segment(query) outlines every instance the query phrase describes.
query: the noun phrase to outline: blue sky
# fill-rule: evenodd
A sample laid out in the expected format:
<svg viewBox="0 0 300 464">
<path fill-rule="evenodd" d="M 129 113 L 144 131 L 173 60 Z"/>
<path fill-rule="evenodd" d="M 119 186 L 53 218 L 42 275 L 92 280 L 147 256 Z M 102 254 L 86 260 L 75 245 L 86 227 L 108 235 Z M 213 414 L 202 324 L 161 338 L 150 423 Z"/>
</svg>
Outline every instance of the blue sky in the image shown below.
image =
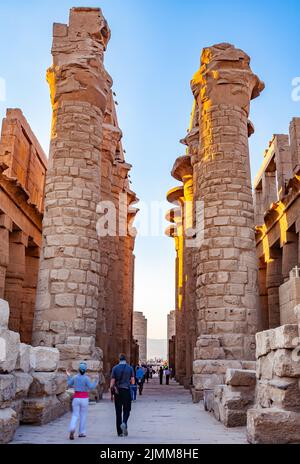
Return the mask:
<svg viewBox="0 0 300 464">
<path fill-rule="evenodd" d="M 179 144 L 179 139 L 185 135 L 192 103 L 189 81 L 199 66 L 201 49 L 217 42 L 230 42 L 243 49 L 252 57 L 252 68 L 267 85 L 261 97 L 253 102 L 250 117 L 257 130 L 250 140 L 252 174 L 256 174 L 264 152 L 273 133 L 287 133 L 290 119 L 300 114 L 300 103 L 291 100 L 292 79 L 300 75 L 300 51 L 299 42 L 300 20 L 300 2 L 291 0 L 282 1 L 253 1 L 149 0 L 56 1 L 16 0 L 5 2 L 0 1 L 0 77 L 6 79 L 6 101 L 0 101 L 0 117 L 4 116 L 6 107 L 21 107 L 46 152 L 48 151 L 51 112 L 48 88 L 45 79 L 46 68 L 51 65 L 52 22 L 67 22 L 69 8 L 73 6 L 100 6 L 113 32 L 104 63 L 114 81 L 114 89 L 117 95 L 119 122 L 124 134 L 123 142 L 128 162 L 134 164 L 131 175 L 134 190 L 143 201 L 162 201 L 168 189 L 176 185 L 169 173 L 175 158 L 184 153 L 184 147 Z M 136 285 L 135 308 L 144 312 L 148 319 L 150 338 L 164 338 L 166 331 L 166 314 L 174 307 L 174 246 L 170 239 L 163 237 L 139 237 L 136 243 Z"/>
</svg>

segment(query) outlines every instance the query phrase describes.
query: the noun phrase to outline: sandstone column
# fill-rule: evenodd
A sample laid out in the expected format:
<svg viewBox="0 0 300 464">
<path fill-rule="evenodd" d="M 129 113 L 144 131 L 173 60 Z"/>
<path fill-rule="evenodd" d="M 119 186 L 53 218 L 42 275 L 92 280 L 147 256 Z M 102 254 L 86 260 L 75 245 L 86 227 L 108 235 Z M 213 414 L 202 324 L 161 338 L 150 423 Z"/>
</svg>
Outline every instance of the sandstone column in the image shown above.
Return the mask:
<svg viewBox="0 0 300 464">
<path fill-rule="evenodd" d="M 9 329 L 16 332 L 20 332 L 20 326 L 22 309 L 23 293 L 23 286 L 25 275 L 25 248 L 28 244 L 28 237 L 21 231 L 15 231 L 10 234 L 9 239 L 9 263 L 6 274 L 5 300 L 9 301 L 10 307 L 10 312 Z"/>
<path fill-rule="evenodd" d="M 71 343 L 72 347 L 61 359 L 91 358 L 95 339 L 99 292 L 103 292 L 100 282 L 100 263 L 99 242 L 96 230 L 96 208 L 100 198 L 102 125 L 108 96 L 112 81 L 103 66 L 103 58 L 107 43 L 110 37 L 110 31 L 100 9 L 96 8 L 73 8 L 70 12 L 69 25 L 55 24 L 53 32 L 53 65 L 48 71 L 47 78 L 50 85 L 53 114 L 49 166 L 46 179 L 45 210 L 43 226 L 43 247 L 39 275 L 33 341 L 35 345 L 59 346 L 62 353 L 65 342 Z M 85 348 L 79 347 L 78 343 L 84 343 Z"/>
<path fill-rule="evenodd" d="M 12 228 L 12 223 L 9 217 L 4 214 L 0 214 L 0 299 L 4 299 L 5 286 L 7 269 L 9 262 L 9 233 Z"/>
<path fill-rule="evenodd" d="M 249 66 L 250 58 L 242 51 L 229 44 L 219 44 L 203 50 L 200 69 L 195 75 L 192 81 L 192 90 L 199 106 L 200 149 L 194 167 L 194 189 L 195 201 L 201 201 L 204 208 L 204 239 L 198 252 L 196 300 L 199 321 L 198 326 L 199 336 L 195 352 L 194 371 L 194 382 L 196 389 L 212 388 L 216 383 L 223 383 L 226 367 L 241 367 L 237 360 L 254 358 L 255 346 L 255 334 L 257 327 L 257 262 L 255 250 L 253 202 L 251 188 L 248 137 L 254 130 L 248 119 L 251 98 L 257 97 L 264 86 L 257 76 L 253 74 Z"/>
</svg>

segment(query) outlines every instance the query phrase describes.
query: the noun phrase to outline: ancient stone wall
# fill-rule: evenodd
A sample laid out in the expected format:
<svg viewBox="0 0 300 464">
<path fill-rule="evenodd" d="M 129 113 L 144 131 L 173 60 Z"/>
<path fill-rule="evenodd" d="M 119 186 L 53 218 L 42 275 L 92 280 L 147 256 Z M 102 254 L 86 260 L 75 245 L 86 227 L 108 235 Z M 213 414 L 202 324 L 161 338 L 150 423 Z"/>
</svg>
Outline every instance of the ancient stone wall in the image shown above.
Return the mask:
<svg viewBox="0 0 300 464">
<path fill-rule="evenodd" d="M 299 288 L 296 275 L 289 276 L 293 268 L 300 265 L 300 240 L 299 236 L 300 226 L 299 216 L 300 212 L 299 155 L 300 133 L 297 129 L 299 125 L 300 118 L 293 118 L 290 127 L 290 135 L 274 135 L 264 155 L 263 164 L 254 181 L 254 193 L 256 228 L 256 247 L 259 264 L 259 288 L 260 300 L 259 329 L 263 330 L 277 327 L 285 323 L 294 322 L 293 307 L 297 304 L 300 297 Z"/>
<path fill-rule="evenodd" d="M 42 237 L 42 217 L 44 206 L 44 189 L 47 166 L 46 156 L 22 113 L 20 109 L 8 109 L 2 125 L 2 130 L 0 144 L 0 298 L 4 298 L 10 303 L 10 313 L 9 328 L 20 333 L 22 342 L 31 343 L 39 260 Z"/>
<path fill-rule="evenodd" d="M 143 363 L 146 363 L 148 358 L 147 357 L 147 320 L 143 314 L 143 313 L 138 311 L 134 311 L 133 314 L 133 335 L 134 339 L 136 339 L 139 346 L 139 361 Z"/>
<path fill-rule="evenodd" d="M 299 181 L 300 171 L 299 144 L 300 146 L 299 118 L 292 118 L 289 135 L 274 135 L 265 153 L 263 163 L 254 183 L 255 210 L 257 221 L 256 231 L 257 255 L 259 262 L 260 316 L 260 329 L 269 329 L 256 333 L 257 382 L 254 408 L 249 410 L 247 416 L 247 431 L 249 443 L 300 443 L 300 437 L 299 340 L 299 313 L 300 291 L 299 265 L 300 253 L 299 228 L 300 202 L 299 198 L 300 186 Z"/>
</svg>

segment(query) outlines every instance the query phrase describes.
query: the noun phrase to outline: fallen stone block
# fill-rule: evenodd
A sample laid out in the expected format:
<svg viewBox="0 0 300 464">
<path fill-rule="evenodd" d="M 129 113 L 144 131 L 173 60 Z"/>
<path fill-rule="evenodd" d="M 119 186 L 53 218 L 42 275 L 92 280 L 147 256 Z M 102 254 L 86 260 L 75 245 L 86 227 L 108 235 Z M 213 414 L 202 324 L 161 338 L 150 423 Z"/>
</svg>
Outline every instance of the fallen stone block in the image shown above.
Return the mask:
<svg viewBox="0 0 300 464">
<path fill-rule="evenodd" d="M 31 368 L 30 363 L 30 352 L 32 347 L 29 345 L 22 343 L 20 343 L 19 347 L 19 351 L 16 364 L 16 370 L 19 370 L 23 372 L 27 373 L 29 372 Z"/>
<path fill-rule="evenodd" d="M 13 438 L 18 425 L 17 413 L 12 409 L 10 408 L 6 408 L 4 409 L 0 409 L 0 444 L 5 444 L 10 442 Z"/>
<path fill-rule="evenodd" d="M 57 348 L 43 347 L 32 347 L 30 351 L 30 364 L 32 369 L 36 372 L 51 372 L 55 371 L 58 367 L 59 361 L 59 351 Z"/>
<path fill-rule="evenodd" d="M 238 386 L 255 386 L 256 382 L 256 371 L 239 369 L 227 369 L 226 371 L 225 378 L 225 382 L 227 385 Z"/>
<path fill-rule="evenodd" d="M 252 408 L 248 410 L 247 417 L 247 438 L 250 443 L 257 444 L 279 444 L 300 443 L 300 413 L 290 411 L 286 411 L 277 408 L 261 409 Z"/>
<path fill-rule="evenodd" d="M 57 395 L 62 393 L 66 391 L 67 385 L 67 377 L 65 374 L 56 372 L 34 372 L 32 375 L 32 382 L 28 394 L 29 397 L 36 397 Z"/>
<path fill-rule="evenodd" d="M 18 354 L 19 354 L 20 336 L 18 333 L 8 330 L 0 329 L 0 373 L 10 373 L 15 370 Z"/>
<path fill-rule="evenodd" d="M 9 306 L 8 302 L 2 299 L 0 299 L 0 328 L 3 329 L 8 329 L 9 316 L 10 312 L 9 310 Z"/>
<path fill-rule="evenodd" d="M 43 425 L 54 420 L 59 417 L 65 413 L 64 404 L 57 399 L 56 395 L 52 395 L 54 396 L 50 396 L 35 398 L 28 398 L 23 401 L 23 406 L 21 419 L 21 423 L 39 425 Z"/>
<path fill-rule="evenodd" d="M 33 379 L 31 375 L 27 373 L 20 372 L 16 372 L 12 375 L 14 375 L 16 383 L 15 399 L 21 399 L 27 396 L 30 386 L 32 383 Z"/>
<path fill-rule="evenodd" d="M 267 354 L 271 351 L 271 342 L 275 337 L 274 329 L 269 329 L 271 330 L 268 330 L 256 333 L 256 358 L 258 358 Z"/>
</svg>

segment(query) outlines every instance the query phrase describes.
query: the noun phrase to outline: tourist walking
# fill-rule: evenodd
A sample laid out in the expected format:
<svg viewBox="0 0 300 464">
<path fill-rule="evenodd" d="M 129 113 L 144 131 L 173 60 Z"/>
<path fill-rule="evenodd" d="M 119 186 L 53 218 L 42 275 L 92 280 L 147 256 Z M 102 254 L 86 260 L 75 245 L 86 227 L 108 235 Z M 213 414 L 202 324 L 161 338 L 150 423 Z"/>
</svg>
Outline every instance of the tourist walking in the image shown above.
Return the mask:
<svg viewBox="0 0 300 464">
<path fill-rule="evenodd" d="M 132 402 L 135 402 L 137 397 L 137 385 L 136 380 L 135 378 L 135 383 L 130 385 L 131 398 Z"/>
<path fill-rule="evenodd" d="M 164 373 L 162 366 L 160 366 L 159 371 L 160 385 L 164 384 L 163 383 L 163 371 Z"/>
<path fill-rule="evenodd" d="M 169 385 L 169 381 L 171 372 L 169 368 L 167 367 L 165 370 L 166 381 L 166 385 Z"/>
<path fill-rule="evenodd" d="M 142 395 L 143 387 L 145 379 L 145 373 L 144 368 L 138 365 L 137 368 L 135 376 L 136 378 L 136 382 L 139 389 L 139 394 Z"/>
<path fill-rule="evenodd" d="M 128 436 L 128 421 L 131 410 L 131 396 L 130 385 L 135 383 L 134 369 L 126 362 L 126 357 L 124 354 L 120 354 L 119 359 L 119 364 L 113 367 L 111 377 L 111 381 L 110 385 L 111 391 L 114 397 L 116 417 L 116 427 L 118 436 Z"/>
<path fill-rule="evenodd" d="M 90 378 L 86 375 L 87 365 L 84 361 L 79 364 L 79 373 L 72 377 L 67 369 L 66 373 L 68 377 L 67 381 L 68 387 L 74 387 L 75 391 L 72 402 L 72 415 L 69 427 L 69 439 L 74 441 L 74 437 L 78 421 L 79 419 L 79 437 L 86 437 L 86 423 L 88 410 L 89 400 L 89 391 L 97 387 L 98 381 L 91 382 Z"/>
</svg>

